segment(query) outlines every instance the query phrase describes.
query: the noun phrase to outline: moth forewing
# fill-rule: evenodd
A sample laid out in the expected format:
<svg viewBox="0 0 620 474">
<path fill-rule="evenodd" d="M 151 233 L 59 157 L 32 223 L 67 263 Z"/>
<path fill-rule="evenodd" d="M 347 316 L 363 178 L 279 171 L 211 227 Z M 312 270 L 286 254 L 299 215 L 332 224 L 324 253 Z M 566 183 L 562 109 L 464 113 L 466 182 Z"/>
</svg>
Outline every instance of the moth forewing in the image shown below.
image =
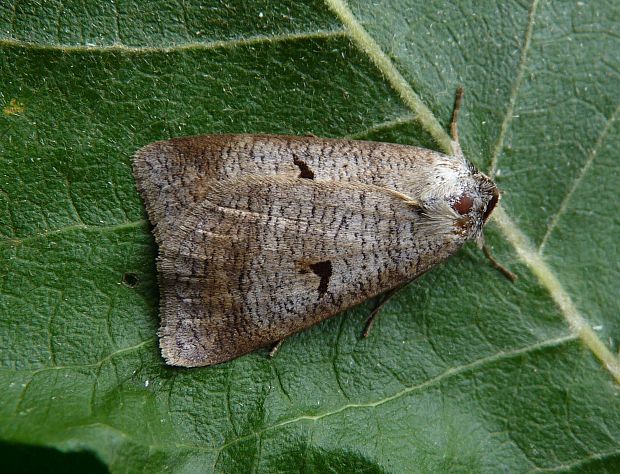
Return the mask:
<svg viewBox="0 0 620 474">
<path fill-rule="evenodd" d="M 165 358 L 172 364 L 185 366 L 217 363 L 276 341 L 414 278 L 432 265 L 437 251 L 430 253 L 433 241 L 420 234 L 418 228 L 423 219 L 419 207 L 406 196 L 383 187 L 347 182 L 302 180 L 295 178 L 245 176 L 234 180 L 219 181 L 210 187 L 208 197 L 185 216 L 185 221 L 160 247 L 159 269 L 162 282 L 180 281 L 173 291 L 162 291 L 162 346 Z M 459 237 L 448 233 L 440 251 L 447 252 L 459 245 Z"/>
<path fill-rule="evenodd" d="M 160 250 L 158 265 L 161 296 L 160 347 L 168 364 L 192 367 L 223 362 L 291 335 L 364 300 L 408 282 L 454 253 L 465 241 L 476 238 L 500 195 L 492 181 L 474 168 L 459 151 L 454 157 L 416 147 L 372 142 L 266 135 L 213 135 L 173 139 L 148 145 L 136 154 L 134 166 L 138 188 L 143 196 Z"/>
</svg>

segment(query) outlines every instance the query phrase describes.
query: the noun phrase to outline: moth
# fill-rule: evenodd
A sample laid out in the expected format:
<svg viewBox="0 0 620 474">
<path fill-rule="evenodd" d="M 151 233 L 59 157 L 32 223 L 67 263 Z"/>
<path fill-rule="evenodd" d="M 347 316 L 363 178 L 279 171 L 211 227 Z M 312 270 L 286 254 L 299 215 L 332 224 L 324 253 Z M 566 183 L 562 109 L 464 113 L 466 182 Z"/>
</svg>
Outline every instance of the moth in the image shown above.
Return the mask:
<svg viewBox="0 0 620 474">
<path fill-rule="evenodd" d="M 176 138 L 147 145 L 135 154 L 134 173 L 159 249 L 157 265 L 159 275 L 161 327 L 159 333 L 162 355 L 169 365 L 192 367 L 222 363 L 263 346 L 270 345 L 376 295 L 384 294 L 414 279 L 456 252 L 468 240 L 477 239 L 501 196 L 493 181 L 464 158 L 459 142 L 456 123 L 462 95 L 458 89 L 452 121 L 453 156 L 418 147 L 365 141 L 270 135 L 211 135 Z"/>
</svg>

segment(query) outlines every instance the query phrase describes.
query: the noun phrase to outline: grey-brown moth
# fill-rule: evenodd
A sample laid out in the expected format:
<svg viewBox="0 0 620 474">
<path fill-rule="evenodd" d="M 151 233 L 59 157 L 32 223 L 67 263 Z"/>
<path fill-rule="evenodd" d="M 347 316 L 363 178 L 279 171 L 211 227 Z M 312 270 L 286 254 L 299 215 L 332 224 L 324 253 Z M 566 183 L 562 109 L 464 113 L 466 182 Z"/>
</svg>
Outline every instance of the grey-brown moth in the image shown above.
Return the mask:
<svg viewBox="0 0 620 474">
<path fill-rule="evenodd" d="M 272 344 L 363 301 L 409 282 L 457 251 L 466 241 L 480 237 L 482 228 L 500 198 L 496 185 L 463 157 L 455 125 L 461 94 L 457 94 L 452 126 L 453 156 L 418 147 L 365 141 L 270 135 L 212 135 L 177 138 L 148 145 L 135 153 L 134 170 L 138 188 L 143 198 L 159 250 L 158 262 L 161 323 L 159 334 L 162 354 L 168 364 L 189 367 L 218 364 L 267 345 Z"/>
</svg>

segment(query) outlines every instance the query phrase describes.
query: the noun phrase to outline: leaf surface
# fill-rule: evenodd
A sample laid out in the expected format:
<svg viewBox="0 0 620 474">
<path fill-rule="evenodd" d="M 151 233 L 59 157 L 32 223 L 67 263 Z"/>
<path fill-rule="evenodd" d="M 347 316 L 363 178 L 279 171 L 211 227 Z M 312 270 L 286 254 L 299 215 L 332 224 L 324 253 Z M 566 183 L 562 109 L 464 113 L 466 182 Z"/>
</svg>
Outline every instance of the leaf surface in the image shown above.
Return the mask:
<svg viewBox="0 0 620 474">
<path fill-rule="evenodd" d="M 326 3 L 220 2 L 4 2 L 0 8 L 0 438 L 8 442 L 94 452 L 113 472 L 142 471 L 295 472 L 302 466 L 309 472 L 522 472 L 539 471 L 616 472 L 620 467 L 620 411 L 618 353 L 620 273 L 617 238 L 620 228 L 619 84 L 620 50 L 615 29 L 620 20 L 618 2 L 446 2 L 352 1 L 346 4 L 333 0 Z M 368 340 L 359 337 L 370 303 L 288 339 L 273 361 L 262 350 L 218 367 L 184 370 L 164 366 L 154 337 L 158 326 L 155 247 L 131 171 L 131 154 L 149 142 L 190 134 L 256 132 L 362 138 L 449 148 L 447 128 L 456 84 L 467 90 L 459 129 L 466 156 L 494 176 L 505 195 L 486 236 L 498 259 L 520 275 L 516 285 L 502 279 L 473 245 L 403 290 L 384 310 Z"/>
</svg>

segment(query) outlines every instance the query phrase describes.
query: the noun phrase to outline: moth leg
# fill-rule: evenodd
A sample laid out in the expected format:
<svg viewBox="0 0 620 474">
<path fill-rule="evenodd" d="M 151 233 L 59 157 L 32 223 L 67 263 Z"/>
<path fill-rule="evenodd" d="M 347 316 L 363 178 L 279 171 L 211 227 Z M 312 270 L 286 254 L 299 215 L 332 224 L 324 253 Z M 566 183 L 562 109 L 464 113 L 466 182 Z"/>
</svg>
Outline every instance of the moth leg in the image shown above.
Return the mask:
<svg viewBox="0 0 620 474">
<path fill-rule="evenodd" d="M 281 339 L 274 344 L 268 354 L 269 358 L 273 358 L 279 350 L 281 346 L 285 339 Z"/>
<path fill-rule="evenodd" d="M 461 107 L 464 92 L 463 87 L 459 86 L 456 90 L 453 110 L 451 119 L 450 130 L 452 138 L 452 143 L 453 151 L 455 156 L 462 156 L 462 152 L 459 139 L 458 130 L 458 117 Z"/>
<path fill-rule="evenodd" d="M 482 243 L 482 250 L 485 256 L 489 261 L 493 267 L 499 271 L 508 279 L 512 282 L 515 282 L 517 279 L 517 275 L 512 272 L 498 262 L 493 256 L 491 252 L 486 243 Z"/>
<path fill-rule="evenodd" d="M 367 338 L 373 325 L 375 319 L 381 310 L 395 294 L 401 290 L 407 283 L 406 283 L 390 290 L 383 294 L 381 300 L 374 309 L 366 320 L 365 327 L 362 333 L 362 337 Z"/>
<path fill-rule="evenodd" d="M 452 145 L 455 156 L 462 156 L 462 151 L 460 145 L 458 131 L 458 117 L 461 107 L 464 93 L 463 86 L 458 86 L 456 90 L 453 110 L 451 119 L 450 130 L 452 138 Z M 484 242 L 481 234 L 481 240 L 479 241 L 479 245 L 487 259 L 488 259 L 493 267 L 499 271 L 512 282 L 516 281 L 517 275 L 512 272 L 498 262 L 492 255 L 489 249 Z"/>
</svg>

